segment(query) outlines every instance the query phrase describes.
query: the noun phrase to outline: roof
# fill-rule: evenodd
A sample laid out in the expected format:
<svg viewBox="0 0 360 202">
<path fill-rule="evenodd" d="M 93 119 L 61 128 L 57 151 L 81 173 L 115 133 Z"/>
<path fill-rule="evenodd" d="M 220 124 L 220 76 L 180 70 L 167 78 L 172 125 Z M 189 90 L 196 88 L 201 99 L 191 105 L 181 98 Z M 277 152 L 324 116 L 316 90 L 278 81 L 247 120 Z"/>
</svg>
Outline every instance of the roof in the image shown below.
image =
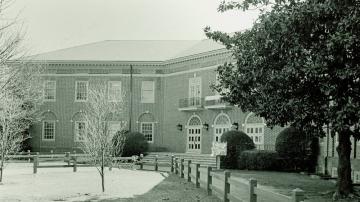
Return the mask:
<svg viewBox="0 0 360 202">
<path fill-rule="evenodd" d="M 224 48 L 225 47 L 209 39 L 203 40 L 110 40 L 92 43 L 58 50 L 31 56 L 32 60 L 59 61 L 149 61 L 153 62 L 158 61 L 163 61 L 176 58 L 181 57 Z"/>
</svg>

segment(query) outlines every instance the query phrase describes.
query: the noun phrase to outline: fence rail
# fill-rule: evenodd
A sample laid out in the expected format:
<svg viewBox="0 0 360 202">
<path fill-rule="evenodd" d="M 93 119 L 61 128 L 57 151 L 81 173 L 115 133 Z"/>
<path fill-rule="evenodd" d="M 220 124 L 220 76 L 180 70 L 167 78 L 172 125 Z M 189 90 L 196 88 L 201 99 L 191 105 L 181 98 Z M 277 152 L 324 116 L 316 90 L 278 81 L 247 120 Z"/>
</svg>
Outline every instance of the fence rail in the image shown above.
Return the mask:
<svg viewBox="0 0 360 202">
<path fill-rule="evenodd" d="M 195 164 L 189 160 L 185 163 L 183 158 L 175 158 L 173 155 L 170 160 L 171 172 L 182 178 L 186 178 L 189 182 L 193 182 L 196 187 L 201 187 L 206 189 L 209 196 L 210 195 L 215 194 L 225 202 L 236 202 L 247 201 L 251 202 L 262 201 L 291 202 L 299 202 L 304 201 L 304 192 L 300 189 L 293 189 L 291 197 L 270 191 L 264 188 L 257 186 L 257 180 L 255 179 L 246 180 L 241 178 L 233 177 L 229 171 L 220 172 L 223 170 L 215 169 L 212 167 L 201 167 L 199 163 Z"/>
</svg>

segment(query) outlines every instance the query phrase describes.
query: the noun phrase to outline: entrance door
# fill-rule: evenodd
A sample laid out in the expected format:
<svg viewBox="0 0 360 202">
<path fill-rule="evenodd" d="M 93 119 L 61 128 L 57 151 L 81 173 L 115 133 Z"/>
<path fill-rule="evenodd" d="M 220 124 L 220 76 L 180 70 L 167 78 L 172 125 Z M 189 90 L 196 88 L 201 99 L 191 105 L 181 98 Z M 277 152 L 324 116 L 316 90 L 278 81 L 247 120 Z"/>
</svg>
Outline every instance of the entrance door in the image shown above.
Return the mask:
<svg viewBox="0 0 360 202">
<path fill-rule="evenodd" d="M 220 137 L 221 139 L 222 134 L 230 130 L 231 126 L 231 125 L 230 119 L 227 114 L 223 113 L 221 113 L 215 118 L 214 125 L 214 137 L 213 142 L 220 142 Z"/>
<path fill-rule="evenodd" d="M 228 131 L 229 131 L 229 127 L 227 126 L 218 126 L 217 128 L 217 125 L 214 129 L 214 142 L 220 142 L 220 137 L 221 139 L 222 134 Z"/>
<path fill-rule="evenodd" d="M 201 151 L 201 127 L 192 127 L 187 129 L 188 133 L 187 138 L 188 136 L 187 151 L 189 152 L 196 153 L 200 153 Z"/>
<path fill-rule="evenodd" d="M 202 124 L 199 116 L 193 115 L 189 120 L 187 126 L 187 152 L 194 153 L 201 153 L 201 142 Z"/>
</svg>

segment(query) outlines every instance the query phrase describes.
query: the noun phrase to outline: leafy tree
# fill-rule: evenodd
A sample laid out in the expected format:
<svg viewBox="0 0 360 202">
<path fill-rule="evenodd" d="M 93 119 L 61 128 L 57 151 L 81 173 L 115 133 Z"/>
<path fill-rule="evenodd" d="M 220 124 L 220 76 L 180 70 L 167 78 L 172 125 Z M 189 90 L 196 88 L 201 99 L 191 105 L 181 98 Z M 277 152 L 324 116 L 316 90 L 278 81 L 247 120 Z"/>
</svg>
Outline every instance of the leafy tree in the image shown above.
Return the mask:
<svg viewBox="0 0 360 202">
<path fill-rule="evenodd" d="M 339 143 L 337 150 L 339 158 L 337 191 L 333 197 L 340 197 L 349 195 L 353 190 L 351 179 L 350 155 L 351 147 L 350 136 L 359 137 L 360 99 L 360 10 L 359 1 L 353 0 L 245 0 L 240 2 L 234 1 L 222 3 L 218 10 L 222 12 L 233 9 L 247 10 L 256 7 L 263 10 L 251 29 L 231 35 L 205 28 L 207 36 L 226 45 L 232 51 L 235 61 L 231 63 L 226 63 L 218 68 L 220 85 L 214 86 L 216 90 L 222 93 L 227 101 L 237 105 L 246 111 L 251 111 L 265 118 L 269 126 L 279 125 L 283 126 L 290 125 L 302 130 L 309 134 L 324 135 L 322 127 L 328 125 L 339 134 Z M 229 91 L 221 91 L 225 88 Z"/>
</svg>

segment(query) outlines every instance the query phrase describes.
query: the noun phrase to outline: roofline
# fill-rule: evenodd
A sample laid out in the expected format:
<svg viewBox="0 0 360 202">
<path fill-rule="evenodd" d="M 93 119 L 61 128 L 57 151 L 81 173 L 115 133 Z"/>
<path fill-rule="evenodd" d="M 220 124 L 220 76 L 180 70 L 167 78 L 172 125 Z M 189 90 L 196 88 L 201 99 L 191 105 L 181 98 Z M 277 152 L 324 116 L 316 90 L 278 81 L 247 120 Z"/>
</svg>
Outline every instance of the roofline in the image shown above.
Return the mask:
<svg viewBox="0 0 360 202">
<path fill-rule="evenodd" d="M 232 51 L 225 48 L 219 48 L 221 49 L 217 49 L 209 51 L 198 53 L 180 57 L 167 59 L 168 60 L 158 61 L 151 61 L 129 60 L 30 60 L 22 60 L 25 61 L 37 63 L 61 64 L 70 64 L 89 63 L 104 64 L 108 63 L 113 64 L 134 64 L 159 65 L 163 65 L 177 63 L 185 61 L 197 59 L 203 57 L 213 56 L 213 55 L 230 53 Z"/>
</svg>

